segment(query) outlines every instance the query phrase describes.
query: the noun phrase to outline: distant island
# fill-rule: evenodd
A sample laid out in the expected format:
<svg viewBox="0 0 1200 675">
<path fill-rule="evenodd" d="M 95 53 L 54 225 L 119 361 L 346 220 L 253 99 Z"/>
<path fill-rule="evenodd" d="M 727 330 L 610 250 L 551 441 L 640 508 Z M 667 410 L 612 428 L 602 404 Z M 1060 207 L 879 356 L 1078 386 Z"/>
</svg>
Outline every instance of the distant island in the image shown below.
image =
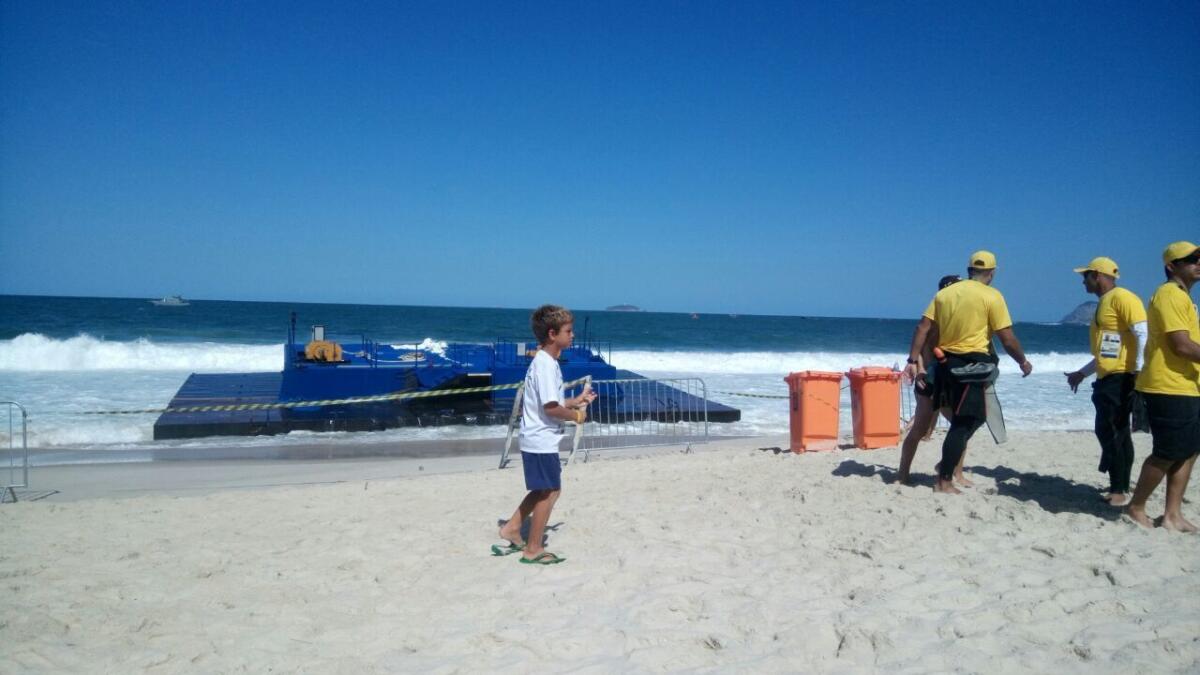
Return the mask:
<svg viewBox="0 0 1200 675">
<path fill-rule="evenodd" d="M 1097 301 L 1089 301 L 1081 304 L 1071 312 L 1062 318 L 1060 323 L 1064 324 L 1089 325 L 1098 305 Z"/>
<path fill-rule="evenodd" d="M 633 305 L 625 304 L 621 304 L 617 305 L 606 307 L 606 311 L 634 312 L 638 312 L 643 311 L 638 307 Z"/>
</svg>

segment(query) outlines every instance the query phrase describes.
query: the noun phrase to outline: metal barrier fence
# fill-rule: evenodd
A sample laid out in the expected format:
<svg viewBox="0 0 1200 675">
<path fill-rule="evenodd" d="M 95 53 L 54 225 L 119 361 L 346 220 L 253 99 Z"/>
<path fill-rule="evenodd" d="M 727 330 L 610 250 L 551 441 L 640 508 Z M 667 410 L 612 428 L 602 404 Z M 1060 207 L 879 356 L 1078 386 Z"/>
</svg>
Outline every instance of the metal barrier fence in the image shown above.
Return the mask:
<svg viewBox="0 0 1200 675">
<path fill-rule="evenodd" d="M 0 470 L 0 503 L 8 501 L 17 502 L 16 488 L 28 488 L 29 458 L 27 440 L 27 413 L 24 407 L 13 401 L 0 401 L 0 405 L 6 405 L 8 415 L 7 450 L 4 454 Z M 16 447 L 16 426 L 14 418 L 19 411 L 20 448 Z"/>
<path fill-rule="evenodd" d="M 585 462 L 590 458 L 590 451 L 634 447 L 706 443 L 709 437 L 707 384 L 700 378 L 678 378 L 656 379 L 630 378 L 609 380 L 594 380 L 590 383 L 598 398 L 588 409 L 588 418 L 582 429 L 568 424 L 575 434 L 567 463 L 571 462 L 578 451 L 582 451 Z M 500 468 L 504 468 L 508 462 L 516 430 L 519 425 L 521 403 L 524 392 L 523 387 L 518 391 L 510 418 L 508 433 L 500 461 Z M 563 391 L 566 397 L 577 396 L 585 385 L 579 385 Z"/>
<path fill-rule="evenodd" d="M 599 380 L 592 383 L 593 390 L 598 394 L 597 400 L 589 408 L 581 445 L 586 457 L 589 450 L 629 447 L 708 442 L 709 432 L 707 387 L 702 378 L 692 378 Z M 630 401 L 655 401 L 654 413 L 628 411 Z M 641 409 L 652 407 L 641 405 Z"/>
<path fill-rule="evenodd" d="M 902 426 L 906 427 L 910 424 L 915 412 L 916 396 L 913 390 L 912 384 L 907 382 L 902 378 L 900 384 L 901 395 L 900 414 Z"/>
</svg>

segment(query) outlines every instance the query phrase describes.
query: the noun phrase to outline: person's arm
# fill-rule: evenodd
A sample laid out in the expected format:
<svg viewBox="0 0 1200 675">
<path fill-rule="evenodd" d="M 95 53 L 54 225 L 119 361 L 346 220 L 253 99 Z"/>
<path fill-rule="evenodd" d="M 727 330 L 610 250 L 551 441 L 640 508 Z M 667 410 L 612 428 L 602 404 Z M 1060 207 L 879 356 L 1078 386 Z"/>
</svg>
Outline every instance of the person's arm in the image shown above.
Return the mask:
<svg viewBox="0 0 1200 675">
<path fill-rule="evenodd" d="M 545 404 L 544 408 L 547 414 L 556 419 L 573 422 L 580 424 L 585 421 L 587 416 L 586 412 L 587 406 L 598 396 L 591 390 L 590 383 L 585 385 L 582 393 L 578 396 L 564 399 L 561 405 L 558 401 L 551 401 Z"/>
<path fill-rule="evenodd" d="M 923 316 L 915 328 L 909 351 L 907 364 L 904 370 L 904 376 L 911 381 L 922 371 L 920 364 L 920 358 L 930 332 L 935 327 L 935 323 L 927 317 Z"/>
<path fill-rule="evenodd" d="M 1200 362 L 1200 345 L 1193 341 L 1186 330 L 1166 332 L 1167 343 L 1172 351 L 1179 356 L 1195 362 Z"/>
<path fill-rule="evenodd" d="M 544 405 L 544 409 L 547 415 L 558 420 L 578 423 L 582 423 L 586 418 L 586 413 L 585 409 L 564 406 L 552 401 Z"/>
<path fill-rule="evenodd" d="M 933 322 L 929 331 L 921 354 L 922 370 L 925 371 L 933 367 L 936 362 L 936 358 L 933 351 L 934 347 L 938 345 L 940 340 L 940 334 L 939 327 L 936 322 Z"/>
<path fill-rule="evenodd" d="M 998 330 L 994 333 L 999 339 L 1006 353 L 1018 364 L 1025 378 L 1032 372 L 1033 368 L 1032 364 L 1027 360 L 1018 339 L 1010 326 Z"/>
<path fill-rule="evenodd" d="M 549 359 L 539 359 L 535 358 L 530 367 L 532 371 L 532 386 L 546 415 L 554 419 L 579 423 L 586 419 L 586 411 L 576 408 L 572 404 L 576 403 L 578 399 L 586 397 L 591 389 L 586 387 L 582 396 L 569 399 L 563 399 L 562 380 L 561 374 L 556 363 Z"/>
<path fill-rule="evenodd" d="M 596 392 L 592 391 L 590 383 L 584 385 L 583 390 L 579 396 L 569 398 L 564 401 L 564 406 L 568 408 L 586 408 L 597 396 Z"/>
<path fill-rule="evenodd" d="M 1084 366 L 1076 371 L 1063 373 L 1067 378 L 1067 382 L 1072 391 L 1077 393 L 1079 384 L 1085 379 L 1096 372 L 1096 360 L 1094 357 Z"/>
<path fill-rule="evenodd" d="M 1140 372 L 1143 368 L 1144 364 L 1144 355 L 1146 344 L 1148 340 L 1148 325 L 1146 320 L 1132 324 L 1131 329 L 1136 338 L 1136 370 Z"/>
</svg>

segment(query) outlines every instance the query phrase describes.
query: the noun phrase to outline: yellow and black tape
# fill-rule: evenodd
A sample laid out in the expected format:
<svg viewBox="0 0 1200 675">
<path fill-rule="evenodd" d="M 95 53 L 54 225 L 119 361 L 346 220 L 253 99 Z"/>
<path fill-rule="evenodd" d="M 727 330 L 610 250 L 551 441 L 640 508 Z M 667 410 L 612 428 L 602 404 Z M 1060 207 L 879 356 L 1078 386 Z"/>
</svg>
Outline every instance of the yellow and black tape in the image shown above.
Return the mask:
<svg viewBox="0 0 1200 675">
<path fill-rule="evenodd" d="M 145 409 L 86 411 L 74 414 L 93 415 L 111 415 L 251 411 L 341 405 L 349 405 L 417 399 L 518 389 L 524 383 L 512 383 L 500 385 L 393 393 L 373 396 L 285 402 L 187 406 Z M 787 395 L 756 394 L 715 390 L 710 393 L 764 399 L 790 399 Z M 645 382 L 641 378 L 592 381 L 594 385 Z M 563 384 L 565 389 L 583 384 L 588 378 L 581 378 Z"/>
<path fill-rule="evenodd" d="M 509 384 L 462 388 L 429 390 L 413 392 L 401 392 L 366 397 L 269 403 L 237 404 L 174 407 L 151 409 L 92 411 L 85 411 L 77 414 L 96 415 L 151 414 L 197 412 L 221 412 L 255 410 L 288 409 L 292 408 L 358 404 L 416 399 L 517 389 L 523 386 L 523 382 Z M 564 384 L 565 389 L 584 383 L 588 378 L 581 378 Z"/>
<path fill-rule="evenodd" d="M 715 390 L 711 393 L 718 394 L 764 399 L 774 399 L 787 400 L 791 397 L 788 395 L 779 395 L 759 394 L 735 392 Z"/>
</svg>

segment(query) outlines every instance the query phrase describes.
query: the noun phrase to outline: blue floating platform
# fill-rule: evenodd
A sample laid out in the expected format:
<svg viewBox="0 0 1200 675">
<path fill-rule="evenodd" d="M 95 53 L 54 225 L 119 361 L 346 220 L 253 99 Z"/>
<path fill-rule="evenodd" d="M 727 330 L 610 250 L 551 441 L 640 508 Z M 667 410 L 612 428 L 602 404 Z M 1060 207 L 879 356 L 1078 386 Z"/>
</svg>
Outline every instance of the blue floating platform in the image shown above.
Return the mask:
<svg viewBox="0 0 1200 675">
<path fill-rule="evenodd" d="M 452 344 L 443 347 L 386 345 L 367 341 L 339 343 L 340 361 L 320 361 L 307 358 L 304 346 L 295 342 L 294 324 L 285 348 L 284 370 L 274 373 L 191 374 L 169 403 L 169 408 L 286 403 L 333 400 L 409 392 L 419 392 L 514 384 L 523 381 L 536 343 L 499 340 L 490 345 Z M 177 439 L 210 436 L 249 436 L 278 434 L 298 430 L 321 431 L 372 431 L 399 427 L 507 424 L 516 390 L 508 389 L 369 403 L 318 405 L 261 410 L 199 410 L 162 413 L 154 425 L 154 439 Z M 602 422 L 618 423 L 649 419 L 662 422 L 703 421 L 705 408 L 709 422 L 734 422 L 740 419 L 740 410 L 708 400 L 694 391 L 686 391 L 660 383 L 644 387 L 602 382 L 595 387 L 599 397 L 593 407 Z M 589 376 L 594 380 L 647 379 L 635 372 L 614 369 L 604 358 L 598 344 L 585 342 L 565 350 L 559 360 L 565 382 Z"/>
<path fill-rule="evenodd" d="M 154 426 L 154 439 L 169 439 L 190 438 L 214 435 L 243 435 L 248 436 L 286 433 L 288 429 L 280 409 L 263 410 L 210 411 L 204 412 L 170 412 L 161 414 Z M 278 403 L 282 373 L 240 373 L 236 374 L 191 374 L 169 403 L 169 408 L 274 403 Z"/>
</svg>

